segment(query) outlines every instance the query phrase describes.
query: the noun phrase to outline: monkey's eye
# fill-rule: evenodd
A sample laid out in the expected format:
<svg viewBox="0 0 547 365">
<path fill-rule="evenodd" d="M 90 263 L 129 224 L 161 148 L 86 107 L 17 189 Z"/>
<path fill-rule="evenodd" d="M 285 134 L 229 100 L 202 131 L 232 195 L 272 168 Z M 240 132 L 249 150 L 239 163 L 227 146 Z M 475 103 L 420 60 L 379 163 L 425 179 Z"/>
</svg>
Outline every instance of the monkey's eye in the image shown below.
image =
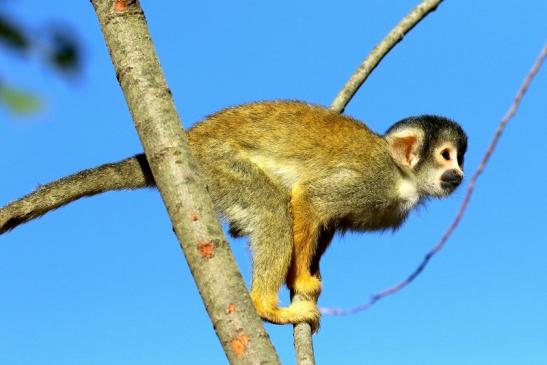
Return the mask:
<svg viewBox="0 0 547 365">
<path fill-rule="evenodd" d="M 450 153 L 448 149 L 444 149 L 441 153 L 441 156 L 447 161 L 451 160 L 450 159 Z"/>
</svg>

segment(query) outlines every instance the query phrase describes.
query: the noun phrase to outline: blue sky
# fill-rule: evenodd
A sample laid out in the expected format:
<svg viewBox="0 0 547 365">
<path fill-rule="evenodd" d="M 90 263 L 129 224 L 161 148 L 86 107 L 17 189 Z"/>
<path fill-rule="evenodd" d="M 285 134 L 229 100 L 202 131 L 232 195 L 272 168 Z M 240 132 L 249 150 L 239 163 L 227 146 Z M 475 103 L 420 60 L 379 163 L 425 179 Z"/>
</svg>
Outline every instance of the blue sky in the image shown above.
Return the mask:
<svg viewBox="0 0 547 365">
<path fill-rule="evenodd" d="M 110 193 L 78 202 L 0 237 L 0 364 L 214 364 L 227 362 L 213 331 L 157 193 L 153 189 L 134 192 Z M 540 71 L 514 120 L 510 123 L 477 189 L 464 220 L 445 248 L 416 282 L 400 293 L 381 302 L 369 311 L 348 317 L 323 317 L 321 330 L 315 338 L 316 356 L 319 364 L 454 364 L 547 365 L 547 217 L 545 143 L 547 132 L 547 70 Z M 142 0 L 150 29 L 185 127 L 223 107 L 248 101 L 287 98 L 328 105 L 368 52 L 418 1 L 217 1 L 183 2 Z M 466 160 L 467 177 L 477 165 L 495 129 L 547 37 L 547 1 L 494 2 L 447 1 L 415 28 L 384 60 L 345 110 L 380 132 L 399 119 L 421 113 L 443 114 L 459 121 L 468 132 L 470 145 Z M 52 19 L 68 24 L 84 45 L 83 76 L 67 82 L 33 59 L 28 60 L 0 50 L 0 73 L 3 80 L 42 95 L 46 106 L 37 114 L 21 120 L 0 109 L 0 170 L 0 206 L 31 191 L 35 187 L 84 168 L 116 160 L 141 151 L 90 2 L 36 1 L 3 2 L 12 16 L 37 30 Z M 443 233 L 460 205 L 464 188 L 445 201 L 435 201 L 418 210 L 396 234 L 349 234 L 335 240 L 323 259 L 324 292 L 319 302 L 324 306 L 352 306 L 365 301 L 368 295 L 405 278 Z M 294 363 L 291 326 L 266 326 L 284 364 Z M 238 239 L 231 244 L 247 283 L 250 275 L 249 254 L 244 240 Z"/>
</svg>

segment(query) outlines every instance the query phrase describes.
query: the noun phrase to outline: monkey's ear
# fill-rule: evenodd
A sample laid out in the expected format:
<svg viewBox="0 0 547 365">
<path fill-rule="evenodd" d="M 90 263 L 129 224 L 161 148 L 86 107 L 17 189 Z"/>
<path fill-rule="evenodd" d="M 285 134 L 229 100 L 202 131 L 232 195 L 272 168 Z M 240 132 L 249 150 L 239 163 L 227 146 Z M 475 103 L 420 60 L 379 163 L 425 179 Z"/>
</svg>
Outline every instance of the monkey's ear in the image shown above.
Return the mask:
<svg viewBox="0 0 547 365">
<path fill-rule="evenodd" d="M 423 139 L 423 131 L 413 128 L 390 132 L 385 138 L 388 143 L 390 151 L 396 163 L 405 168 L 413 168 L 418 162 L 420 158 L 419 152 Z"/>
</svg>

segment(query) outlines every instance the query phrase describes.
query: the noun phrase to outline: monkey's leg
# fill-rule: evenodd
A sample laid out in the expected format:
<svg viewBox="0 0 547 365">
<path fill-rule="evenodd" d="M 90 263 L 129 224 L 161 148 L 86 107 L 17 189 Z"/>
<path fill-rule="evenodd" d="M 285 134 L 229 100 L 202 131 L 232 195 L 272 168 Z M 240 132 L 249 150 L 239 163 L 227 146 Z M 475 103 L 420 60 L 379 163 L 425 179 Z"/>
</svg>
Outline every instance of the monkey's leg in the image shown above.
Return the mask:
<svg viewBox="0 0 547 365">
<path fill-rule="evenodd" d="M 287 307 L 278 307 L 278 292 L 286 278 L 293 251 L 290 207 L 288 194 L 275 184 L 254 164 L 232 153 L 223 152 L 223 156 L 202 155 L 201 163 L 208 181 L 209 189 L 214 202 L 230 223 L 233 231 L 251 236 L 250 241 L 253 254 L 253 276 L 251 286 L 251 297 L 257 311 L 262 319 L 278 324 L 309 322 L 316 328 L 320 315 L 314 302 L 303 302 L 291 304 Z"/>
<path fill-rule="evenodd" d="M 331 227 L 327 228 L 323 228 L 319 234 L 319 237 L 317 241 L 317 246 L 315 254 L 311 263 L 311 267 L 310 271 L 313 276 L 321 280 L 320 265 L 320 260 L 322 256 L 330 244 L 333 238 L 335 231 L 335 229 Z"/>
<path fill-rule="evenodd" d="M 321 281 L 319 276 L 312 275 L 311 270 L 312 261 L 316 255 L 319 236 L 321 229 L 319 220 L 314 213 L 306 194 L 298 185 L 294 187 L 291 196 L 291 204 L 293 235 L 293 255 L 289 274 L 287 278 L 287 285 L 295 292 L 302 295 L 310 300 L 315 301 L 321 292 Z"/>
<path fill-rule="evenodd" d="M 251 234 L 252 246 L 254 251 L 253 272 L 253 278 L 251 288 L 251 297 L 259 314 L 265 319 L 271 322 L 280 324 L 306 322 L 310 323 L 315 330 L 318 326 L 319 313 L 314 302 L 308 301 L 293 303 L 285 308 L 278 306 L 278 292 L 287 275 L 292 252 L 292 243 L 290 219 L 286 220 L 283 225 L 274 223 L 278 217 L 265 221 L 266 226 Z"/>
</svg>

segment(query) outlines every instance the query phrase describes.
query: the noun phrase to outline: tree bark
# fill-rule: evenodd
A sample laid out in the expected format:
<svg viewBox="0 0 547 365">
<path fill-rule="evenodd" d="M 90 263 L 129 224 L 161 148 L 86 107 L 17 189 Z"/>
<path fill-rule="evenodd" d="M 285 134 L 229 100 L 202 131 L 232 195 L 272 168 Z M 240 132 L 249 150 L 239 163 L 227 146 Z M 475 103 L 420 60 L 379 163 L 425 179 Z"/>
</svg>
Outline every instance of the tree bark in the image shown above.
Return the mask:
<svg viewBox="0 0 547 365">
<path fill-rule="evenodd" d="M 183 130 L 148 31 L 144 14 L 137 0 L 92 0 L 113 62 L 117 78 L 123 91 L 151 169 L 177 236 L 216 332 L 231 364 L 278 364 L 279 360 L 271 342 L 252 304 L 245 285 L 219 223 L 202 177 L 189 149 L 186 135 Z"/>
</svg>

